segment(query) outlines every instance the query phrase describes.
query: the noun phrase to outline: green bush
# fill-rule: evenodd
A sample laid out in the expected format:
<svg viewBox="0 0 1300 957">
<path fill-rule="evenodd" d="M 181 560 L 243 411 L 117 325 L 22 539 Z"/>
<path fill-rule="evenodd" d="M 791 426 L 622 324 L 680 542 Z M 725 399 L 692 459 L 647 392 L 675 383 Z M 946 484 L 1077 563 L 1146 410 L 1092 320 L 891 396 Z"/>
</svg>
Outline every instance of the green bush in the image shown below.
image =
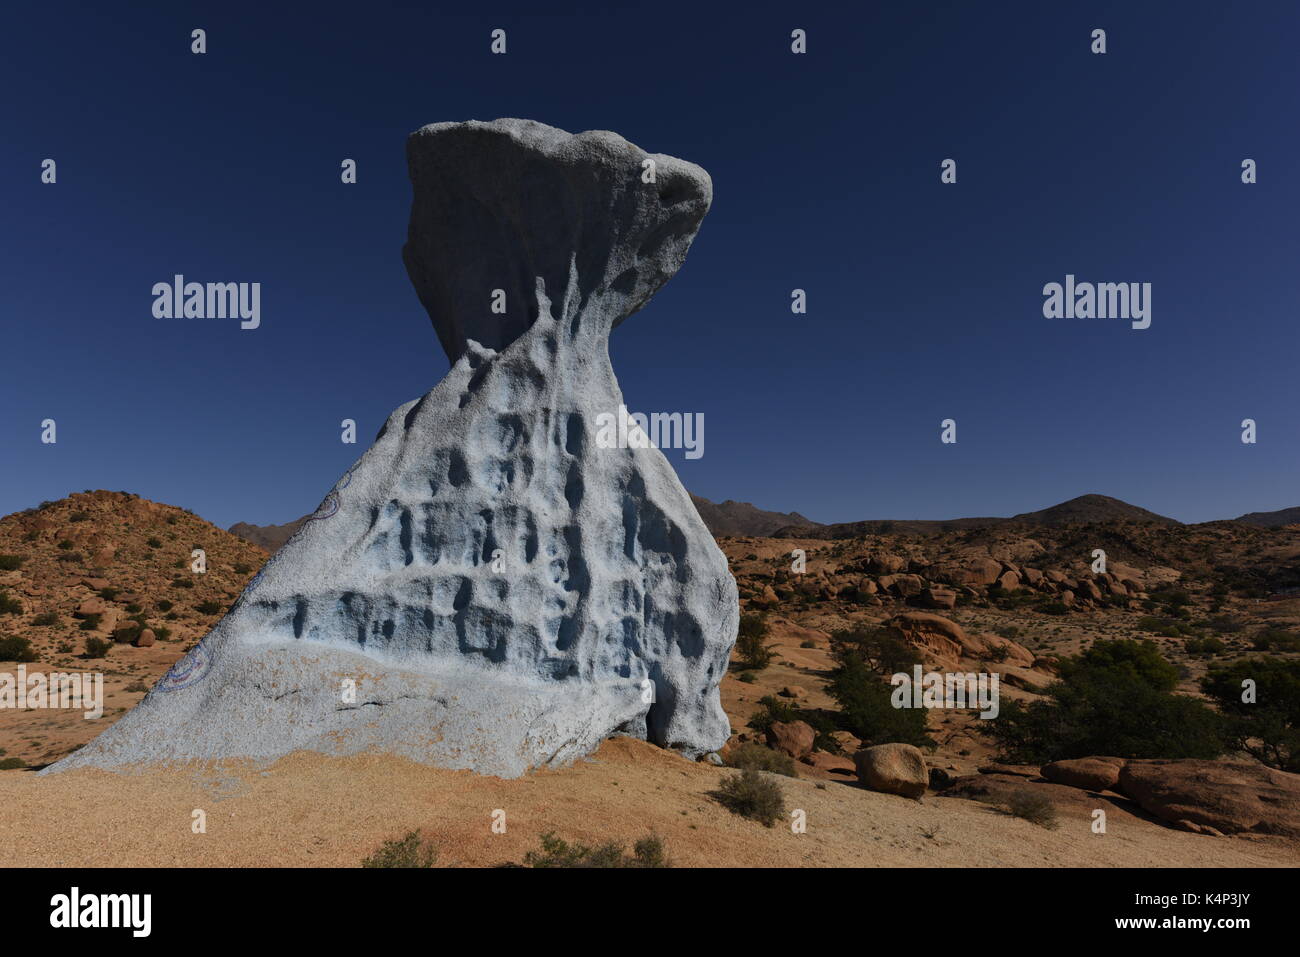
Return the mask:
<svg viewBox="0 0 1300 957">
<path fill-rule="evenodd" d="M 11 597 L 5 590 L 0 590 L 0 614 L 21 614 L 24 610 L 21 602 L 17 598 Z"/>
<path fill-rule="evenodd" d="M 155 603 L 155 607 L 159 610 L 165 613 L 171 610 L 173 606 L 172 602 L 163 598 Z"/>
<path fill-rule="evenodd" d="M 10 770 L 21 769 L 28 766 L 21 758 L 12 757 L 8 758 L 0 759 L 0 770 Z"/>
<path fill-rule="evenodd" d="M 83 554 L 77 551 L 71 551 L 57 556 L 56 561 L 70 563 L 83 563 L 85 559 Z"/>
<path fill-rule="evenodd" d="M 738 815 L 757 821 L 769 828 L 785 815 L 784 797 L 780 787 L 774 778 L 752 768 L 747 768 L 723 781 L 715 795 L 719 803 Z"/>
<path fill-rule="evenodd" d="M 196 606 L 196 610 L 202 614 L 207 615 L 217 614 L 222 610 L 223 606 L 219 603 L 215 601 L 208 600 L 201 603 Z"/>
<path fill-rule="evenodd" d="M 158 549 L 162 547 L 162 541 L 156 537 L 150 537 L 146 543 L 151 549 Z"/>
<path fill-rule="evenodd" d="M 773 655 L 766 641 L 769 631 L 765 616 L 757 613 L 746 613 L 741 615 L 736 643 L 736 649 L 741 665 L 748 670 L 758 671 L 764 669 L 771 663 Z"/>
<path fill-rule="evenodd" d="M 1131 758 L 1214 758 L 1223 753 L 1225 742 L 1223 719 L 1199 700 L 1172 693 L 1178 677 L 1177 668 L 1163 659 L 1155 648 L 1143 641 L 1098 641 L 1085 654 L 1060 661 L 1060 680 L 1047 687 L 1045 699 L 1026 704 L 1003 699 L 998 720 L 981 723 L 981 730 L 997 742 L 1003 759 L 1012 763 L 1036 764 L 1100 754 Z"/>
<path fill-rule="evenodd" d="M 93 659 L 105 657 L 108 651 L 112 646 L 112 642 L 93 636 L 86 639 L 84 647 L 84 651 L 85 657 Z"/>
<path fill-rule="evenodd" d="M 1230 744 L 1235 749 L 1249 754 L 1268 766 L 1294 773 L 1300 772 L 1300 659 L 1267 658 L 1263 659 L 1242 659 L 1225 666 L 1214 666 L 1201 681 L 1201 689 L 1215 701 L 1226 716 Z M 1254 681 L 1254 702 L 1243 701 L 1243 681 Z"/>
<path fill-rule="evenodd" d="M 1256 651 L 1295 651 L 1300 650 L 1300 637 L 1286 629 L 1275 627 L 1267 627 L 1256 633 L 1252 639 L 1252 645 Z"/>
<path fill-rule="evenodd" d="M 59 624 L 60 620 L 60 616 L 54 612 L 46 612 L 37 615 L 32 619 L 32 624 L 38 626 L 50 626 Z"/>
<path fill-rule="evenodd" d="M 376 852 L 364 859 L 361 866 L 365 868 L 431 868 L 437 860 L 437 849 L 432 843 L 422 839 L 420 830 L 408 832 L 403 838 L 384 842 Z"/>
<path fill-rule="evenodd" d="M 178 577 L 171 582 L 172 586 L 178 588 L 193 588 L 195 583 L 191 580 L 186 578 Z"/>
<path fill-rule="evenodd" d="M 248 564 L 242 563 L 238 563 L 234 565 L 234 572 L 239 575 L 247 575 L 253 570 Z"/>
<path fill-rule="evenodd" d="M 774 721 L 789 722 L 800 719 L 800 714 L 793 704 L 786 700 L 773 695 L 767 695 L 759 700 L 759 709 L 752 715 L 747 723 L 748 727 L 760 733 L 765 733 Z"/>
<path fill-rule="evenodd" d="M 525 865 L 534 868 L 668 868 L 672 866 L 667 857 L 662 839 L 652 833 L 636 842 L 631 855 L 625 854 L 621 844 L 611 841 L 595 847 L 567 842 L 549 832 L 540 836 L 541 848 L 537 851 L 529 851 L 525 857 Z"/>
<path fill-rule="evenodd" d="M 21 556 L 9 554 L 0 554 L 0 571 L 10 571 L 20 569 L 26 560 Z"/>
<path fill-rule="evenodd" d="M 1069 608 L 1064 604 L 1060 602 L 1048 602 L 1038 606 L 1038 611 L 1044 614 L 1058 616 L 1062 616 L 1069 613 Z"/>
<path fill-rule="evenodd" d="M 80 630 L 91 631 L 98 629 L 102 619 L 102 615 L 98 613 L 93 613 L 85 616 L 81 621 L 78 626 Z"/>
<path fill-rule="evenodd" d="M 22 663 L 36 661 L 38 656 L 32 647 L 30 640 L 25 637 L 18 636 L 0 635 L 0 661 L 9 661 Z"/>
<path fill-rule="evenodd" d="M 906 743 L 921 747 L 933 747 L 934 743 L 927 733 L 927 711 L 923 708 L 895 708 L 891 700 L 892 689 L 879 674 L 860 659 L 849 655 L 833 671 L 827 690 L 839 705 L 841 726 L 859 738 L 865 746 L 887 743 Z"/>
<path fill-rule="evenodd" d="M 114 601 L 119 593 L 118 588 L 106 587 L 99 590 L 98 593 L 99 597 L 107 601 Z"/>
<path fill-rule="evenodd" d="M 884 675 L 910 671 L 915 664 L 920 663 L 921 657 L 917 650 L 908 642 L 889 630 L 872 624 L 858 624 L 854 628 L 835 631 L 831 637 L 831 654 L 836 661 L 842 663 L 851 659 L 859 661 L 878 673 Z"/>
<path fill-rule="evenodd" d="M 1218 655 L 1226 651 L 1227 645 L 1222 639 L 1213 636 L 1204 638 L 1189 638 L 1184 643 L 1184 649 L 1188 654 L 1197 655 Z"/>
<path fill-rule="evenodd" d="M 71 514 L 69 518 L 69 522 L 77 523 L 89 520 L 90 514 L 84 511 L 78 511 Z"/>
<path fill-rule="evenodd" d="M 791 777 L 797 776 L 794 760 L 790 756 L 750 741 L 734 749 L 728 755 L 728 766 L 740 769 L 750 768 Z"/>
</svg>

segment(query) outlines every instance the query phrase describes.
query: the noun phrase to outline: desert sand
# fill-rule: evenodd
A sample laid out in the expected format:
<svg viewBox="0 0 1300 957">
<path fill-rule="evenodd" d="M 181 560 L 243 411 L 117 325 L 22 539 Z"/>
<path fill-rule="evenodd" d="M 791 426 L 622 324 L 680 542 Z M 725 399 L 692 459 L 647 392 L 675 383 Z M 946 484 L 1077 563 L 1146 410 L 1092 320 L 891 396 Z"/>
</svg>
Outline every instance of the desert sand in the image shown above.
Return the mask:
<svg viewBox="0 0 1300 957">
<path fill-rule="evenodd" d="M 131 773 L 85 770 L 42 776 L 24 770 L 0 775 L 0 844 L 3 866 L 356 866 L 382 842 L 418 828 L 440 848 L 439 866 L 489 866 L 522 861 L 544 831 L 591 844 L 615 838 L 630 844 L 651 829 L 665 840 L 670 859 L 678 866 L 863 866 L 1295 866 L 1295 846 L 1275 838 L 1213 838 L 1162 828 L 1115 810 L 1105 836 L 1091 833 L 1087 816 L 1064 808 L 1059 829 L 1050 831 L 976 802 L 927 795 L 923 802 L 867 791 L 849 783 L 780 778 L 788 808 L 807 812 L 806 834 L 778 824 L 772 829 L 729 813 L 708 795 L 731 770 L 686 760 L 638 740 L 614 739 L 569 769 L 536 772 L 517 781 L 437 769 L 386 756 L 328 757 L 310 753 L 295 753 L 268 767 L 189 765 Z M 506 812 L 506 834 L 491 833 L 492 811 Z M 192 833 L 193 810 L 206 813 L 207 833 Z"/>
</svg>

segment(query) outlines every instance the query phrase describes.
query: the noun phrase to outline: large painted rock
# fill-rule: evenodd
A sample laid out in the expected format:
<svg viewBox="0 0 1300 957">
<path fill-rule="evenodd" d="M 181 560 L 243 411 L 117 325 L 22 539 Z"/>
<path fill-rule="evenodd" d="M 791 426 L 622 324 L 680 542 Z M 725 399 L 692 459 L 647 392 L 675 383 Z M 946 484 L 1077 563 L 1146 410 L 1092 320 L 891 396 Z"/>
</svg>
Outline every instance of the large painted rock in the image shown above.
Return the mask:
<svg viewBox="0 0 1300 957">
<path fill-rule="evenodd" d="M 606 350 L 609 331 L 644 304 L 679 268 L 711 201 L 711 181 L 701 168 L 665 155 L 649 155 L 611 132 L 568 133 L 528 120 L 434 124 L 412 134 L 407 145 L 414 200 L 404 260 L 453 368 L 430 393 L 393 411 L 374 443 L 335 485 L 314 514 L 250 584 L 228 615 L 128 714 L 95 741 L 49 769 L 230 757 L 272 758 L 301 748 L 339 754 L 381 750 L 436 765 L 507 776 L 573 761 L 615 733 L 641 737 L 692 757 L 722 747 L 730 731 L 717 694 L 737 628 L 737 591 L 727 564 L 663 454 L 636 434 L 613 446 L 599 437 L 623 402 Z"/>
</svg>

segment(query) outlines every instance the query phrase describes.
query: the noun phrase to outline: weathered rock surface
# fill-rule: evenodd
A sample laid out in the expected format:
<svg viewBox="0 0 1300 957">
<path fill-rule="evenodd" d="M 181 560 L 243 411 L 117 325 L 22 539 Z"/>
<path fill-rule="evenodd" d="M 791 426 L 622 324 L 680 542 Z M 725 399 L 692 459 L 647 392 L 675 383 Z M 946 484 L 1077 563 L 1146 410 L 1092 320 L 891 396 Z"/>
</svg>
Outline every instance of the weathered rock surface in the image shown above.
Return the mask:
<svg viewBox="0 0 1300 957">
<path fill-rule="evenodd" d="M 1098 791 L 1117 789 L 1120 772 L 1126 761 L 1122 758 L 1095 756 L 1085 758 L 1061 760 L 1045 764 L 1041 770 L 1042 777 L 1051 782 L 1087 790 Z"/>
<path fill-rule="evenodd" d="M 49 770 L 177 759 L 270 758 L 301 748 L 340 754 L 379 749 L 433 764 L 507 776 L 573 761 L 611 734 L 626 732 L 695 757 L 722 747 L 730 733 L 717 693 L 737 628 L 737 592 L 727 564 L 663 454 L 653 447 L 600 448 L 598 416 L 616 415 L 623 400 L 608 357 L 607 335 L 677 271 L 711 201 L 711 182 L 702 168 L 655 154 L 656 182 L 642 183 L 644 152 L 610 132 L 568 133 L 527 120 L 425 126 L 407 141 L 414 200 L 404 260 L 453 367 L 426 396 L 397 408 L 377 437 L 211 632 L 108 732 Z M 494 290 L 504 291 L 505 314 L 493 313 Z"/>
<path fill-rule="evenodd" d="M 1118 788 L 1151 814 L 1189 830 L 1210 828 L 1226 834 L 1249 832 L 1300 837 L 1300 776 L 1247 762 L 1182 759 L 1178 760 L 1129 760 L 1118 775 Z"/>
<path fill-rule="evenodd" d="M 766 737 L 768 744 L 772 749 L 786 754 L 795 759 L 803 758 L 812 752 L 816 734 L 813 728 L 805 721 L 797 720 L 790 722 L 773 721 L 767 730 Z"/>
<path fill-rule="evenodd" d="M 913 745 L 898 743 L 889 743 L 862 749 L 853 756 L 860 783 L 869 789 L 918 799 L 924 794 L 929 783 L 929 774 L 922 752 Z"/>
</svg>

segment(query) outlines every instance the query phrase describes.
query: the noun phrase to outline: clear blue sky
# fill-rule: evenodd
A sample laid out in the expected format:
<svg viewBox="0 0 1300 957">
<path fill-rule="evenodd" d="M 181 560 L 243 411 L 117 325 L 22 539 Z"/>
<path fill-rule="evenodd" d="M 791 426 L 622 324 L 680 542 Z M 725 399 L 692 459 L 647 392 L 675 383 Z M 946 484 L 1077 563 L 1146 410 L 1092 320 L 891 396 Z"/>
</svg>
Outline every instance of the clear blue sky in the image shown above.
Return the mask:
<svg viewBox="0 0 1300 957">
<path fill-rule="evenodd" d="M 712 499 L 733 498 L 826 521 L 1015 514 L 1089 492 L 1107 493 L 1189 522 L 1300 504 L 1300 377 L 1296 376 L 1300 189 L 1300 6 L 1288 3 L 898 3 L 733 5 L 728 13 L 650 4 L 622 14 L 460 16 L 376 2 L 275 13 L 258 4 L 10 4 L 0 27 L 0 514 L 86 488 L 122 489 L 190 509 L 219 524 L 284 522 L 311 510 L 396 406 L 429 390 L 448 366 L 400 263 L 410 199 L 403 138 L 427 122 L 520 115 L 574 131 L 611 128 L 646 149 L 691 159 L 712 173 L 716 200 L 681 274 L 612 337 L 613 363 L 632 410 L 704 412 L 705 456 L 670 455 L 688 489 Z M 263 325 L 153 319 L 151 286 L 179 272 L 196 281 L 261 282 Z M 1153 324 L 1042 318 L 1042 286 L 1070 273 L 1083 280 L 1152 282 Z M 359 445 L 338 442 L 342 418 L 358 421 Z M 493 27 L 509 31 L 506 56 L 488 53 Z M 339 183 L 342 158 L 358 160 L 359 184 Z M 809 314 L 790 314 L 792 288 L 808 290 Z M 939 422 L 956 418 L 959 443 L 941 446 Z M 809 53 L 789 53 L 792 28 L 808 30 Z M 1259 420 L 1259 444 L 1241 444 L 1239 423 Z M 1108 30 L 1108 53 L 1088 52 L 1093 27 Z M 940 184 L 939 162 L 957 159 L 958 184 Z M 42 419 L 58 421 L 58 445 L 39 443 Z M 190 54 L 192 28 L 207 29 L 208 54 Z M 40 162 L 58 161 L 58 185 L 40 184 Z M 1244 157 L 1259 162 L 1258 184 L 1239 182 Z"/>
</svg>

